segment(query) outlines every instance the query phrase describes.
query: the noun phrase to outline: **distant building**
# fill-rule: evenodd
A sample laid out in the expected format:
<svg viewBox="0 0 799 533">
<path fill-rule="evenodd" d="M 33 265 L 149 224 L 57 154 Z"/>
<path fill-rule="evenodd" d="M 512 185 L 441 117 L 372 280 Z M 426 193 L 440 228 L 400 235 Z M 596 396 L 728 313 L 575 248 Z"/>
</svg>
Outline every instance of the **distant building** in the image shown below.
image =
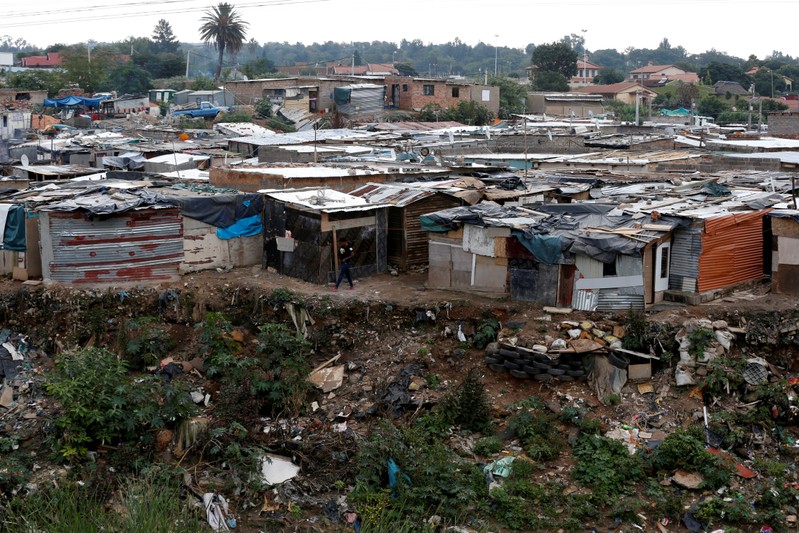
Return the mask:
<svg viewBox="0 0 799 533">
<path fill-rule="evenodd" d="M 577 64 L 577 74 L 571 77 L 569 81 L 570 86 L 574 87 L 587 85 L 593 83 L 593 79 L 598 75 L 602 67 L 589 61 L 585 61 L 582 59 L 578 59 Z"/>
<path fill-rule="evenodd" d="M 62 65 L 64 58 L 62 55 L 56 52 L 50 52 L 45 55 L 39 56 L 30 56 L 21 58 L 20 63 L 20 67 L 33 68 L 56 68 Z"/>
</svg>

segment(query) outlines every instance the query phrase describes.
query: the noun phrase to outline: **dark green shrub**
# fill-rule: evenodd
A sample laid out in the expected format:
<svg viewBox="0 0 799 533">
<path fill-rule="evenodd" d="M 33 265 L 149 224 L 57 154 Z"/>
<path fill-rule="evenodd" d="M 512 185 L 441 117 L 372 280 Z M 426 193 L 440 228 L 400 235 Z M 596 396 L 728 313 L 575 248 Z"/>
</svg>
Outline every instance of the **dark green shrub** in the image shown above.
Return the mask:
<svg viewBox="0 0 799 533">
<path fill-rule="evenodd" d="M 174 348 L 175 344 L 166 331 L 163 325 L 159 325 L 158 317 L 145 316 L 129 320 L 126 329 L 126 342 L 124 346 L 125 353 L 130 357 L 134 367 L 142 369 L 156 364 Z"/>
<path fill-rule="evenodd" d="M 359 466 L 355 489 L 347 499 L 359 505 L 367 503 L 374 495 L 388 488 L 388 476 L 387 467 L 389 459 L 393 459 L 401 470 L 396 486 L 392 490 L 394 494 L 392 505 L 402 509 L 410 517 L 428 517 L 431 512 L 450 519 L 463 515 L 488 494 L 483 472 L 469 461 L 462 460 L 440 440 L 430 440 L 430 435 L 420 431 L 415 427 L 399 429 L 386 422 L 382 422 L 372 430 L 369 438 L 359 449 L 356 461 Z"/>
<path fill-rule="evenodd" d="M 449 394 L 443 399 L 440 405 L 440 412 L 453 424 L 459 425 L 465 429 L 486 434 L 491 432 L 492 420 L 490 401 L 484 387 L 480 370 L 474 366 L 467 373 L 463 381 Z"/>
<path fill-rule="evenodd" d="M 503 443 L 498 437 L 484 437 L 476 442 L 474 450 L 475 454 L 482 456 L 488 456 L 497 453 L 503 449 Z"/>
<path fill-rule="evenodd" d="M 567 443 L 559 431 L 557 424 L 558 420 L 555 415 L 547 412 L 530 412 L 522 411 L 511 417 L 508 423 L 509 428 L 520 441 L 529 457 L 542 462 L 548 461 L 558 456 Z"/>
<path fill-rule="evenodd" d="M 634 490 L 634 483 L 642 479 L 644 474 L 643 461 L 636 455 L 630 455 L 626 446 L 619 441 L 595 435 L 582 435 L 573 449 L 574 456 L 578 461 L 572 472 L 572 476 L 580 483 L 591 488 L 597 496 L 617 498 L 621 494 L 627 494 Z"/>
<path fill-rule="evenodd" d="M 152 438 L 152 431 L 174 424 L 191 415 L 196 409 L 187 392 L 173 384 L 165 384 L 153 376 L 142 376 L 133 381 L 127 377 L 127 363 L 105 349 L 90 348 L 84 350 L 66 353 L 57 361 L 54 369 L 47 377 L 43 387 L 61 404 L 61 413 L 56 419 L 53 445 L 58 455 L 67 460 L 82 457 L 90 448 L 100 444 L 113 444 L 120 440 L 141 440 L 142 436 Z"/>
<path fill-rule="evenodd" d="M 705 446 L 703 432 L 699 427 L 690 429 L 679 429 L 667 436 L 664 440 L 651 454 L 649 461 L 654 471 L 670 473 L 679 468 L 691 472 L 699 472 L 704 478 L 703 487 L 716 489 L 727 484 L 730 478 L 730 466 L 720 458 L 708 452 Z"/>
</svg>

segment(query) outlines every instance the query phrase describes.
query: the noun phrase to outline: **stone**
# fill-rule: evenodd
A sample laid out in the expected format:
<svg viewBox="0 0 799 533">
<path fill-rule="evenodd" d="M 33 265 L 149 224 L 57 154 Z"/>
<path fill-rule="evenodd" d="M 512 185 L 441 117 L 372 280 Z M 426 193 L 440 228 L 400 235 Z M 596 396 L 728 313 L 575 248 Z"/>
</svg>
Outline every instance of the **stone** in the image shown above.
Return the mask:
<svg viewBox="0 0 799 533">
<path fill-rule="evenodd" d="M 679 468 L 672 477 L 671 479 L 674 484 L 682 488 L 690 490 L 699 490 L 701 483 L 705 480 L 701 474 L 693 472 L 688 472 Z"/>
<path fill-rule="evenodd" d="M 155 444 L 156 451 L 161 452 L 165 451 L 167 449 L 173 438 L 173 432 L 167 429 L 161 429 L 156 433 Z"/>
<path fill-rule="evenodd" d="M 3 387 L 2 395 L 0 393 L 0 406 L 7 408 L 10 408 L 14 401 L 13 387 L 7 385 Z"/>
<path fill-rule="evenodd" d="M 195 369 L 202 374 L 205 370 L 203 359 L 199 357 L 194 357 L 190 362 L 194 369 Z"/>
<path fill-rule="evenodd" d="M 417 376 L 412 376 L 409 385 L 408 389 L 411 391 L 417 391 L 422 389 L 427 386 L 427 382 L 423 377 Z"/>
</svg>

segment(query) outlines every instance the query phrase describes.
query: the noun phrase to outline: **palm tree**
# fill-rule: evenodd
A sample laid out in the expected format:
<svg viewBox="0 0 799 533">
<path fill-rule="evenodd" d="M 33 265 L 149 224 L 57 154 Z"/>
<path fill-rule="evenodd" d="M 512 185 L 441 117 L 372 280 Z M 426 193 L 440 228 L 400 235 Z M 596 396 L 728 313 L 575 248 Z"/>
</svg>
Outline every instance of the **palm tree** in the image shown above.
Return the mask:
<svg viewBox="0 0 799 533">
<path fill-rule="evenodd" d="M 246 29 L 248 23 L 242 20 L 231 4 L 223 2 L 207 11 L 202 19 L 203 23 L 200 28 L 200 34 L 203 41 L 207 43 L 211 41 L 218 52 L 218 62 L 215 72 L 214 79 L 219 80 L 221 73 L 224 53 L 226 49 L 233 53 L 239 52 L 244 42 Z"/>
</svg>

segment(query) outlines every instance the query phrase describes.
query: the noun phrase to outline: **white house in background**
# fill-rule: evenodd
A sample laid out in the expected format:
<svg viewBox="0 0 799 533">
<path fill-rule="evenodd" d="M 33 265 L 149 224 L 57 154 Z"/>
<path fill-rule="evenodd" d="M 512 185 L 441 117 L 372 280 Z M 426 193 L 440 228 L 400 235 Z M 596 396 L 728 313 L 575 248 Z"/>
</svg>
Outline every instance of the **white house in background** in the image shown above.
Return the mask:
<svg viewBox="0 0 799 533">
<path fill-rule="evenodd" d="M 9 69 L 13 67 L 14 61 L 14 54 L 10 52 L 0 52 L 0 69 Z"/>
<path fill-rule="evenodd" d="M 588 85 L 592 83 L 594 78 L 599 75 L 599 72 L 602 67 L 582 59 L 577 59 L 577 71 L 576 75 L 570 78 L 569 83 L 571 87 L 576 87 Z"/>
</svg>

